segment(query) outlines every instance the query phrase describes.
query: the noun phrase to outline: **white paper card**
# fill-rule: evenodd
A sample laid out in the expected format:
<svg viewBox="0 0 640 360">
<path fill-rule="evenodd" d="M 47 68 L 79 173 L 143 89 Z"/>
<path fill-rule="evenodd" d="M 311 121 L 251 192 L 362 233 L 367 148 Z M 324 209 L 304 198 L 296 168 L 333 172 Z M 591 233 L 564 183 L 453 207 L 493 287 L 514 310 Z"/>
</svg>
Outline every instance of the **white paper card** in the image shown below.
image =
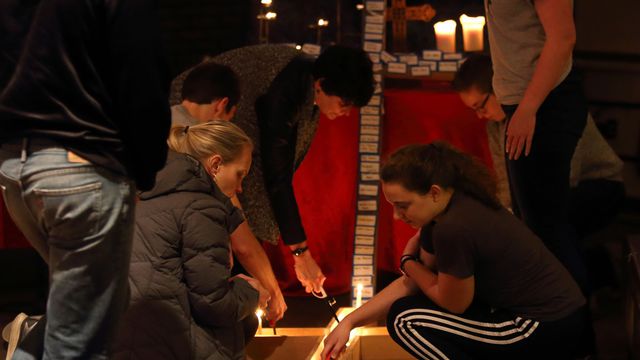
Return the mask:
<svg viewBox="0 0 640 360">
<path fill-rule="evenodd" d="M 381 54 L 381 60 L 386 63 L 392 62 L 396 62 L 398 61 L 397 58 L 386 51 L 382 51 Z"/>
<path fill-rule="evenodd" d="M 419 62 L 419 66 L 425 66 L 429 67 L 432 72 L 433 72 L 437 71 L 438 63 L 437 61 L 426 60 L 422 60 L 420 61 Z"/>
<path fill-rule="evenodd" d="M 375 226 L 376 220 L 376 216 L 374 215 L 357 215 L 356 223 L 359 225 Z"/>
<path fill-rule="evenodd" d="M 369 11 L 381 11 L 385 10 L 385 2 L 383 1 L 367 1 L 366 4 L 366 9 Z"/>
<path fill-rule="evenodd" d="M 379 126 L 361 126 L 361 131 L 360 129 L 361 134 L 379 135 Z"/>
<path fill-rule="evenodd" d="M 385 20 L 383 15 L 367 15 L 365 19 L 365 23 L 370 24 L 384 24 Z"/>
<path fill-rule="evenodd" d="M 460 53 L 444 53 L 443 56 L 443 60 L 461 60 L 462 58 L 462 54 Z"/>
<path fill-rule="evenodd" d="M 375 228 L 370 226 L 356 226 L 356 231 L 354 232 L 358 235 L 366 235 L 373 236 L 375 233 Z"/>
<path fill-rule="evenodd" d="M 356 235 L 355 243 L 358 245 L 370 245 L 370 246 L 374 245 L 374 238 L 373 236 L 359 235 L 357 237 Z"/>
<path fill-rule="evenodd" d="M 371 196 L 377 196 L 378 190 L 378 185 L 372 185 L 360 184 L 359 187 L 359 193 L 360 195 Z"/>
<path fill-rule="evenodd" d="M 361 161 L 376 162 L 380 163 L 380 156 L 378 155 L 362 155 L 361 157 Z"/>
<path fill-rule="evenodd" d="M 376 211 L 377 209 L 377 201 L 375 200 L 361 200 L 359 201 L 358 202 L 358 211 Z"/>
<path fill-rule="evenodd" d="M 359 152 L 362 153 L 378 153 L 378 143 L 360 143 L 359 146 Z"/>
<path fill-rule="evenodd" d="M 442 58 L 442 52 L 438 50 L 423 50 L 422 55 L 423 59 L 426 60 L 441 60 Z"/>
<path fill-rule="evenodd" d="M 411 54 L 407 55 L 400 55 L 399 57 L 399 61 L 405 63 L 409 65 L 417 65 L 418 63 L 418 56 L 414 54 Z"/>
<path fill-rule="evenodd" d="M 365 276 L 363 277 L 354 277 L 356 276 L 352 277 L 352 283 L 354 287 L 357 287 L 358 284 L 362 284 L 364 286 L 368 286 L 372 284 L 372 277 Z"/>
<path fill-rule="evenodd" d="M 380 164 L 376 162 L 363 162 L 361 163 L 361 167 L 360 169 L 361 173 L 379 173 L 380 168 Z"/>
<path fill-rule="evenodd" d="M 371 33 L 365 33 L 364 36 L 365 40 L 377 40 L 382 41 L 383 39 L 383 34 Z"/>
<path fill-rule="evenodd" d="M 373 142 L 377 143 L 379 140 L 379 136 L 377 135 L 373 135 L 363 134 L 361 135 L 360 136 L 360 142 Z"/>
<path fill-rule="evenodd" d="M 378 115 L 380 110 L 378 106 L 365 106 L 360 109 L 360 113 L 362 114 L 371 115 Z"/>
<path fill-rule="evenodd" d="M 353 273 L 354 276 L 372 276 L 373 274 L 373 266 L 367 265 L 356 265 L 358 266 L 354 266 Z"/>
<path fill-rule="evenodd" d="M 361 255 L 355 255 L 353 259 L 353 264 L 358 265 L 372 265 L 373 263 L 373 256 Z"/>
<path fill-rule="evenodd" d="M 407 64 L 403 63 L 395 62 L 389 62 L 388 65 L 387 69 L 389 73 L 398 73 L 405 74 L 407 71 Z"/>
<path fill-rule="evenodd" d="M 380 122 L 380 116 L 378 115 L 362 115 L 361 118 L 361 124 L 364 125 L 368 125 L 379 126 Z M 379 102 L 379 96 L 375 96 L 377 97 Z"/>
<path fill-rule="evenodd" d="M 361 180 L 364 181 L 379 181 L 380 179 L 379 173 L 362 173 L 361 176 Z"/>
<path fill-rule="evenodd" d="M 372 33 L 377 35 L 381 35 L 383 34 L 384 26 L 385 25 L 373 23 L 367 23 L 365 26 L 365 33 Z"/>
<path fill-rule="evenodd" d="M 374 253 L 374 246 L 361 246 L 357 245 L 359 246 L 355 246 L 354 250 L 354 254 L 373 255 Z"/>
<path fill-rule="evenodd" d="M 380 42 L 365 41 L 363 47 L 366 52 L 373 52 L 378 53 L 382 51 L 382 43 Z"/>
</svg>

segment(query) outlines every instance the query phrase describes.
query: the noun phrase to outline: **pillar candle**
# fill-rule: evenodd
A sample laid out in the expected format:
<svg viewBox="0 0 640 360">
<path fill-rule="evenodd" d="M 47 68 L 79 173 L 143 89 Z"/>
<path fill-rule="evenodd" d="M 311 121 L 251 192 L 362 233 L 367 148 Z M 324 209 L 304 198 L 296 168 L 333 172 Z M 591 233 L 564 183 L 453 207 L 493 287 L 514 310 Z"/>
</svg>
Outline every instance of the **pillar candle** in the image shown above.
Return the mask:
<svg viewBox="0 0 640 360">
<path fill-rule="evenodd" d="M 460 22 L 462 26 L 463 32 L 463 37 L 464 49 L 466 52 L 481 51 L 483 50 L 483 30 L 485 23 L 485 16 L 471 17 L 464 14 L 460 18 Z"/>
<path fill-rule="evenodd" d="M 447 20 L 442 22 L 437 22 L 434 26 L 436 37 L 437 48 L 443 52 L 455 52 L 456 50 L 455 40 L 456 22 L 453 20 Z"/>
</svg>

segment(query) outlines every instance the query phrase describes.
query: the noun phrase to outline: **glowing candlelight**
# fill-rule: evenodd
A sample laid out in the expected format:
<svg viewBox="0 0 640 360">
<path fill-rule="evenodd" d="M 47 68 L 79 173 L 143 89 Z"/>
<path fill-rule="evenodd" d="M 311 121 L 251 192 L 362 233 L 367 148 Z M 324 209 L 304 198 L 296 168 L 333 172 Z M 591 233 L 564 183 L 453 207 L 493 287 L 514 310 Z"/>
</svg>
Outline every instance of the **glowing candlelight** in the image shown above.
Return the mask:
<svg viewBox="0 0 640 360">
<path fill-rule="evenodd" d="M 464 14 L 460 17 L 460 22 L 462 25 L 463 32 L 463 36 L 464 50 L 468 52 L 477 51 L 483 51 L 483 30 L 485 23 L 485 16 L 470 17 Z"/>
<path fill-rule="evenodd" d="M 268 7 L 272 4 L 272 0 L 261 0 L 261 4 L 267 7 Z"/>
<path fill-rule="evenodd" d="M 264 312 L 261 308 L 257 309 L 255 313 L 258 319 L 258 325 L 257 334 L 260 334 L 262 331 L 262 317 L 264 314 Z"/>
<path fill-rule="evenodd" d="M 317 25 L 321 27 L 325 27 L 329 25 L 329 21 L 321 18 L 319 19 L 318 20 Z"/>
<path fill-rule="evenodd" d="M 277 15 L 277 13 L 273 12 L 268 12 L 265 14 L 265 18 L 268 20 L 272 20 L 276 19 Z"/>
<path fill-rule="evenodd" d="M 456 22 L 453 20 L 448 20 L 441 22 L 437 22 L 434 26 L 436 37 L 436 41 L 438 50 L 445 52 L 455 52 L 456 50 L 455 42 Z"/>
<path fill-rule="evenodd" d="M 358 283 L 356 289 L 356 300 L 355 307 L 358 308 L 362 305 L 362 299 L 363 285 L 360 283 Z"/>
</svg>

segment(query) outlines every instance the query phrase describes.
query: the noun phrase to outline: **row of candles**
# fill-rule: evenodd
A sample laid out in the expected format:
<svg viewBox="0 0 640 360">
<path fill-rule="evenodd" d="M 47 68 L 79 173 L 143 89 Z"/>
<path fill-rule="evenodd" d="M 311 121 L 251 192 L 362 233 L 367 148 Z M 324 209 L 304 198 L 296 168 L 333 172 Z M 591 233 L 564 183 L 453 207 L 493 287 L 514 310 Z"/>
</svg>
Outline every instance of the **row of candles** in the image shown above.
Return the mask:
<svg viewBox="0 0 640 360">
<path fill-rule="evenodd" d="M 468 52 L 483 51 L 483 30 L 485 23 L 485 16 L 472 17 L 462 14 L 459 19 L 462 26 L 464 51 Z M 437 49 L 443 52 L 456 52 L 456 30 L 457 24 L 453 19 L 434 23 L 434 28 L 436 36 Z"/>
</svg>

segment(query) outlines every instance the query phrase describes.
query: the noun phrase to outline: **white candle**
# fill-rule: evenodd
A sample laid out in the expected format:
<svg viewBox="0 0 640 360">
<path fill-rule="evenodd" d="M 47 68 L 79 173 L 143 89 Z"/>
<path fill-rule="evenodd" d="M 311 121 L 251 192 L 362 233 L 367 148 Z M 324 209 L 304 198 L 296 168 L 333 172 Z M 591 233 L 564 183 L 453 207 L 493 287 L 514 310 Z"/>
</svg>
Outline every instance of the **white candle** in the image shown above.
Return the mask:
<svg viewBox="0 0 640 360">
<path fill-rule="evenodd" d="M 464 50 L 468 52 L 477 51 L 483 51 L 483 30 L 485 23 L 485 16 L 471 17 L 464 14 L 460 16 L 460 22 L 462 26 L 463 32 L 463 36 Z"/>
<path fill-rule="evenodd" d="M 356 302 L 355 307 L 358 308 L 362 305 L 362 298 L 363 286 L 360 282 L 358 285 L 357 283 L 356 296 Z"/>
<path fill-rule="evenodd" d="M 434 26 L 436 37 L 437 48 L 443 52 L 455 52 L 456 50 L 455 42 L 456 22 L 453 20 L 447 20 L 442 22 L 437 22 Z"/>
<path fill-rule="evenodd" d="M 262 317 L 264 313 L 262 309 L 257 309 L 255 313 L 258 319 L 258 328 L 256 334 L 261 334 L 262 330 Z"/>
</svg>

